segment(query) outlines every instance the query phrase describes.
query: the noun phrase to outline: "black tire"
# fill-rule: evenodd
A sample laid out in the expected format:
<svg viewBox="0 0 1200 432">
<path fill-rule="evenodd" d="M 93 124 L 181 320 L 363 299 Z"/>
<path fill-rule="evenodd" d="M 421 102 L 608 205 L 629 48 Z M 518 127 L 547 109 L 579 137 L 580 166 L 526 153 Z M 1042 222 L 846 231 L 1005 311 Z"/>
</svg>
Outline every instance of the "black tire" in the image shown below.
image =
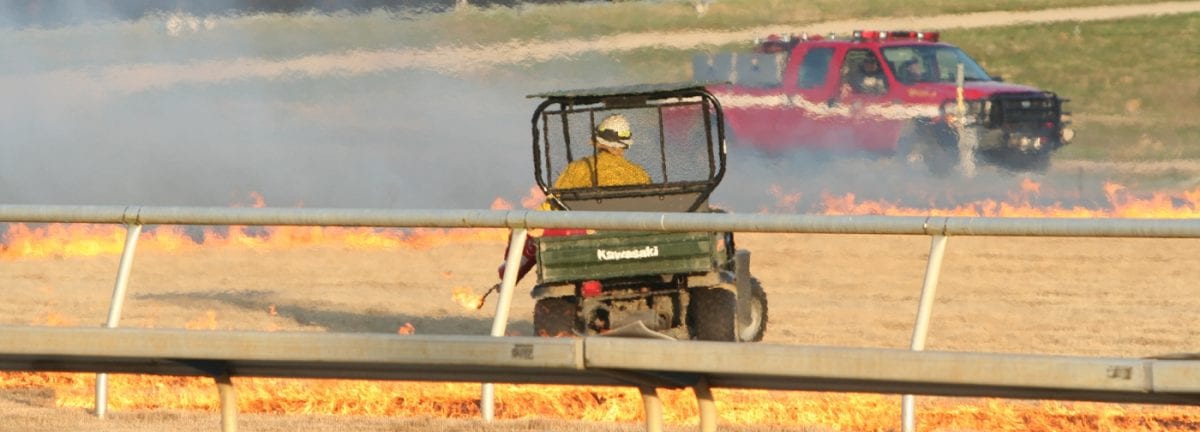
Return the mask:
<svg viewBox="0 0 1200 432">
<path fill-rule="evenodd" d="M 687 319 L 690 332 L 695 339 L 710 341 L 736 341 L 736 294 L 728 290 L 717 288 L 696 288 L 691 290 Z"/>
<path fill-rule="evenodd" d="M 766 294 L 759 281 L 755 278 L 751 278 L 752 298 L 750 320 L 748 324 L 744 326 L 739 323 L 738 334 L 740 342 L 757 342 L 761 341 L 765 333 L 768 319 L 768 306 Z"/>
<path fill-rule="evenodd" d="M 575 336 L 578 332 L 578 321 L 577 304 L 573 299 L 566 297 L 543 298 L 536 302 L 534 310 L 534 330 L 536 335 L 546 337 Z"/>
<path fill-rule="evenodd" d="M 927 170 L 936 177 L 944 177 L 952 173 L 959 163 L 959 153 L 956 133 L 945 125 L 935 125 L 924 122 L 918 122 L 906 127 L 897 144 L 896 159 L 907 162 L 909 156 L 914 154 L 920 156 Z"/>
</svg>

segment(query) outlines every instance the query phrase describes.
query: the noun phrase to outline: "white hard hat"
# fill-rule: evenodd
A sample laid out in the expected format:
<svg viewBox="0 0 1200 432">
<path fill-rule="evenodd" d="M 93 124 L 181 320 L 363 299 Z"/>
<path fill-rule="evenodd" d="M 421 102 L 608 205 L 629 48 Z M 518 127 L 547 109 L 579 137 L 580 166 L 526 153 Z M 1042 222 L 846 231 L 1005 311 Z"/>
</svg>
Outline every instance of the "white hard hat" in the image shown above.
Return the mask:
<svg viewBox="0 0 1200 432">
<path fill-rule="evenodd" d="M 596 140 L 599 144 L 615 148 L 628 149 L 633 143 L 631 129 L 628 121 L 622 114 L 614 114 L 603 119 L 596 128 L 595 132 Z"/>
</svg>

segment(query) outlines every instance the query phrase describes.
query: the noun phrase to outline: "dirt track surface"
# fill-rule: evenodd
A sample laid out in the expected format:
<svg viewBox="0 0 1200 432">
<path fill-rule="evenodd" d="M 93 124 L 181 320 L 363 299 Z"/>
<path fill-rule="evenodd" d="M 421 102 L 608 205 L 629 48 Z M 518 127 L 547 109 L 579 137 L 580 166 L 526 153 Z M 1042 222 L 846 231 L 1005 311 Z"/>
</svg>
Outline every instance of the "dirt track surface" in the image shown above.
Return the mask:
<svg viewBox="0 0 1200 432">
<path fill-rule="evenodd" d="M 1200 308 L 1191 270 L 1200 266 L 1200 240 L 953 237 L 948 244 L 927 348 L 933 350 L 1128 356 L 1136 357 L 1197 350 L 1194 312 Z M 496 300 L 493 296 L 482 310 L 468 310 L 451 300 L 454 288 L 468 288 L 479 294 L 494 282 L 504 245 L 496 241 L 413 249 L 362 251 L 341 247 L 301 247 L 294 250 L 265 252 L 228 248 L 172 255 L 144 252 L 136 261 L 121 326 L 130 327 L 395 333 L 409 323 L 417 334 L 489 334 Z M 770 326 L 764 342 L 771 343 L 907 348 L 931 240 L 922 236 L 744 234 L 738 235 L 738 247 L 752 251 L 752 273 L 763 282 L 770 299 Z M 38 324 L 95 326 L 105 321 L 116 264 L 116 257 L 6 261 L 0 271 L 13 297 L 0 306 L 0 323 L 10 325 Z M 531 335 L 532 302 L 526 294 L 532 282 L 527 277 L 515 295 L 509 334 Z"/>
<path fill-rule="evenodd" d="M 1200 297 L 1195 296 L 1195 268 L 1200 267 L 1200 240 L 1062 239 L 955 237 L 949 241 L 927 344 L 929 350 L 1001 352 L 1135 357 L 1197 351 L 1195 311 L 1200 309 Z M 494 241 L 418 249 L 362 251 L 339 247 L 310 247 L 269 253 L 227 248 L 173 255 L 142 253 L 136 261 L 121 326 L 126 327 L 395 333 L 409 324 L 416 334 L 488 334 L 496 301 L 492 297 L 483 310 L 468 310 L 450 299 L 454 288 L 472 288 L 477 295 L 492 282 L 504 245 Z M 752 273 L 762 281 L 769 296 L 770 318 L 765 343 L 904 348 L 908 347 L 930 242 L 927 237 L 741 234 L 737 244 L 753 252 Z M 0 280 L 6 281 L 10 298 L 0 306 L 1 323 L 95 326 L 105 319 L 117 262 L 116 257 L 7 261 L 0 268 Z M 25 428 L 35 423 L 52 425 L 43 429 L 135 430 L 139 427 L 199 430 L 216 428 L 212 413 L 123 413 L 111 421 L 98 422 L 79 409 L 54 409 L 51 395 L 26 391 L 0 392 L 0 407 Z M 509 334 L 531 335 L 532 307 L 526 279 L 515 295 Z M 248 430 L 289 430 L 287 419 L 247 416 Z M 429 430 L 430 425 L 405 427 L 398 422 L 352 420 L 363 429 Z M 311 419 L 309 427 L 340 428 L 341 419 Z M 50 424 L 33 419 L 55 417 Z"/>
</svg>

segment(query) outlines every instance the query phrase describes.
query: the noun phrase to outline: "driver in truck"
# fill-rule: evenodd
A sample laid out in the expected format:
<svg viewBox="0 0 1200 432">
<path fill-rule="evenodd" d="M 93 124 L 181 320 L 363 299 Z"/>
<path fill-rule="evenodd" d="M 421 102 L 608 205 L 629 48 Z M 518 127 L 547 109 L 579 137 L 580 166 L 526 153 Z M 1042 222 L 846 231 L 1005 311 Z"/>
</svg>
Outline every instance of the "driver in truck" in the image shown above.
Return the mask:
<svg viewBox="0 0 1200 432">
<path fill-rule="evenodd" d="M 846 74 L 846 81 L 842 90 L 843 96 L 852 92 L 861 94 L 880 95 L 886 93 L 886 88 L 885 79 L 878 61 L 873 54 L 867 54 L 856 67 L 849 70 Z"/>
<path fill-rule="evenodd" d="M 627 118 L 619 113 L 605 117 L 593 131 L 592 144 L 595 150 L 593 155 L 571 161 L 554 183 L 555 189 L 564 189 L 647 184 L 652 181 L 645 169 L 625 158 L 625 153 L 634 143 L 631 127 Z M 529 237 L 524 247 L 517 277 L 518 282 L 531 270 L 536 263 L 537 244 Z M 497 270 L 499 277 L 503 278 L 506 266 L 502 263 Z M 548 202 L 542 205 L 541 210 L 551 210 Z"/>
</svg>

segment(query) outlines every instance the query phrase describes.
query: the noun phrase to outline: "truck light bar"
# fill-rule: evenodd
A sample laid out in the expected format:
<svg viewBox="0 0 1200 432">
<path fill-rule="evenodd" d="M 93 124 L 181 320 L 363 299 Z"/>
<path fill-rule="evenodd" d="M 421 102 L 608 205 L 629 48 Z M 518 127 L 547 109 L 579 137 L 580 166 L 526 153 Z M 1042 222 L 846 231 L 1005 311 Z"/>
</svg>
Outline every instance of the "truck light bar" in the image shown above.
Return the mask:
<svg viewBox="0 0 1200 432">
<path fill-rule="evenodd" d="M 874 42 L 890 40 L 911 40 L 931 42 L 937 42 L 940 36 L 939 32 L 898 31 L 861 30 L 854 30 L 852 39 L 857 42 L 869 41 Z"/>
</svg>

